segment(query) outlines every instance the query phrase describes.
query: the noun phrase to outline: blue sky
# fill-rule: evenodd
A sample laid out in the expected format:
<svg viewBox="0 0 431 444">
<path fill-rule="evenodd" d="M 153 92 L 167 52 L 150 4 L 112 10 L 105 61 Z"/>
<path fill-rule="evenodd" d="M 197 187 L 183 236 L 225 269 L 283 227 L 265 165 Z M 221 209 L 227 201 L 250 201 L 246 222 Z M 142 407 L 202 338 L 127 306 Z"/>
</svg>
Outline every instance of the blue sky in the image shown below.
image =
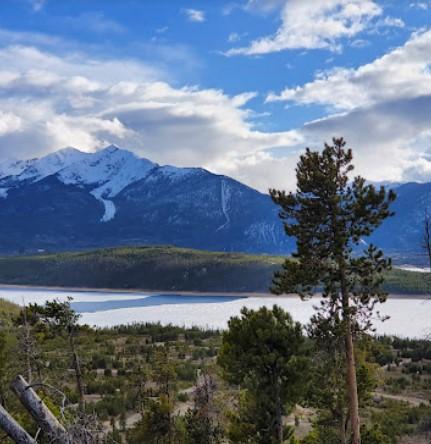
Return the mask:
<svg viewBox="0 0 431 444">
<path fill-rule="evenodd" d="M 292 187 L 294 166 L 304 146 L 318 147 L 333 136 L 345 135 L 354 149 L 358 171 L 373 180 L 431 180 L 431 1 L 312 0 L 1 0 L 0 11 L 0 159 L 35 157 L 69 145 L 91 152 L 112 142 L 158 162 L 189 166 L 203 166 L 213 171 L 230 175 L 262 190 L 272 186 Z"/>
</svg>

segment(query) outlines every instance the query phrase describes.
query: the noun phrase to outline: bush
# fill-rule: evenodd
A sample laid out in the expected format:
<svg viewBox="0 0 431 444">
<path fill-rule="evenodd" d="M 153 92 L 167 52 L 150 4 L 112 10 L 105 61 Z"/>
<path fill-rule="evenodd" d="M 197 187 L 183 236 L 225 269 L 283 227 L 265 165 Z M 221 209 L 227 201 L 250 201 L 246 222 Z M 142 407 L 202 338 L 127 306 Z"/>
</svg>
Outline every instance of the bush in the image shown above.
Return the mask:
<svg viewBox="0 0 431 444">
<path fill-rule="evenodd" d="M 187 402 L 189 399 L 189 397 L 187 393 L 181 392 L 183 393 L 178 393 L 177 398 L 178 401 L 181 402 Z"/>
</svg>

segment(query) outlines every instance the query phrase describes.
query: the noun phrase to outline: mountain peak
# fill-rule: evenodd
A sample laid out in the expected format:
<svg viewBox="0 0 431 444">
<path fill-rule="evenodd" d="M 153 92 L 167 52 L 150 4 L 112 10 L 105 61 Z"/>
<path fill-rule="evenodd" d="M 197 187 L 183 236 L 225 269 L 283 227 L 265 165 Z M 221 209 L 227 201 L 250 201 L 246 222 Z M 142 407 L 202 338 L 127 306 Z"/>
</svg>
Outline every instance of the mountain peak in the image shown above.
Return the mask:
<svg viewBox="0 0 431 444">
<path fill-rule="evenodd" d="M 102 152 L 113 153 L 119 151 L 129 151 L 127 150 L 121 149 L 121 148 L 114 144 L 111 144 L 100 150 Z"/>
<path fill-rule="evenodd" d="M 67 155 L 79 153 L 84 153 L 84 152 L 74 147 L 68 146 L 67 146 L 56 151 L 55 153 L 63 155 Z"/>
</svg>

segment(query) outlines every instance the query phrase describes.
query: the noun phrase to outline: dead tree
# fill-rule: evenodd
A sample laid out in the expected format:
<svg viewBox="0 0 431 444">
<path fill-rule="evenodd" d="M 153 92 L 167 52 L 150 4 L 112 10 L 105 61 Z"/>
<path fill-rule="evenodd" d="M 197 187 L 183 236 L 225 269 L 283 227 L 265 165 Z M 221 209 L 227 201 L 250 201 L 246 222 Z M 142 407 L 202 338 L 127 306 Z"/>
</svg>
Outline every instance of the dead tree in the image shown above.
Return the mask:
<svg viewBox="0 0 431 444">
<path fill-rule="evenodd" d="M 24 378 L 20 374 L 11 382 L 11 388 L 25 408 L 31 415 L 43 432 L 49 438 L 52 443 L 68 443 L 67 433 L 64 427 L 47 407 L 32 387 L 28 385 Z"/>
<path fill-rule="evenodd" d="M 24 430 L 6 410 L 0 405 L 0 427 L 15 443 L 20 444 L 37 444 L 37 442 Z"/>
<path fill-rule="evenodd" d="M 25 379 L 19 374 L 11 383 L 11 388 L 13 392 L 18 398 L 24 407 L 31 415 L 44 435 L 48 439 L 51 444 L 96 444 L 105 442 L 102 430 L 97 428 L 97 418 L 82 413 L 72 421 L 68 421 L 68 427 L 66 428 L 49 409 L 35 391 L 33 387 L 39 386 L 59 391 L 53 387 L 48 386 L 44 384 L 37 384 L 29 385 Z M 0 428 L 4 430 L 9 437 L 17 444 L 37 444 L 38 440 L 34 438 L 18 424 L 16 420 L 6 411 L 6 409 L 0 406 Z M 64 414 L 66 398 L 63 394 L 63 400 L 61 411 L 64 419 Z"/>
</svg>

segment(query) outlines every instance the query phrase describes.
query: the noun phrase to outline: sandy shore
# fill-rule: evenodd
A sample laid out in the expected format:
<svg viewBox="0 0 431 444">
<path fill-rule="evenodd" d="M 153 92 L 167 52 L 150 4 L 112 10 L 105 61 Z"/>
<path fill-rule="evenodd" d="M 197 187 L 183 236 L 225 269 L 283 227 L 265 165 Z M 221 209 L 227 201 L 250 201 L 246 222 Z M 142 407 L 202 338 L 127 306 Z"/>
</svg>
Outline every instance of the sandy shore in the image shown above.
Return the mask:
<svg viewBox="0 0 431 444">
<path fill-rule="evenodd" d="M 218 292 L 211 292 L 163 290 L 129 289 L 97 288 L 89 287 L 79 287 L 41 286 L 0 284 L 0 289 L 23 290 L 51 291 L 76 292 L 113 293 L 130 294 L 157 295 L 164 294 L 168 295 L 201 296 L 216 296 L 220 297 L 224 296 L 228 297 L 259 298 L 272 298 L 276 297 L 285 298 L 298 298 L 298 295 L 294 294 L 288 294 L 277 296 L 270 293 L 258 292 L 226 292 L 222 291 Z M 408 299 L 431 300 L 431 294 L 389 294 L 388 298 L 395 299 Z"/>
</svg>

